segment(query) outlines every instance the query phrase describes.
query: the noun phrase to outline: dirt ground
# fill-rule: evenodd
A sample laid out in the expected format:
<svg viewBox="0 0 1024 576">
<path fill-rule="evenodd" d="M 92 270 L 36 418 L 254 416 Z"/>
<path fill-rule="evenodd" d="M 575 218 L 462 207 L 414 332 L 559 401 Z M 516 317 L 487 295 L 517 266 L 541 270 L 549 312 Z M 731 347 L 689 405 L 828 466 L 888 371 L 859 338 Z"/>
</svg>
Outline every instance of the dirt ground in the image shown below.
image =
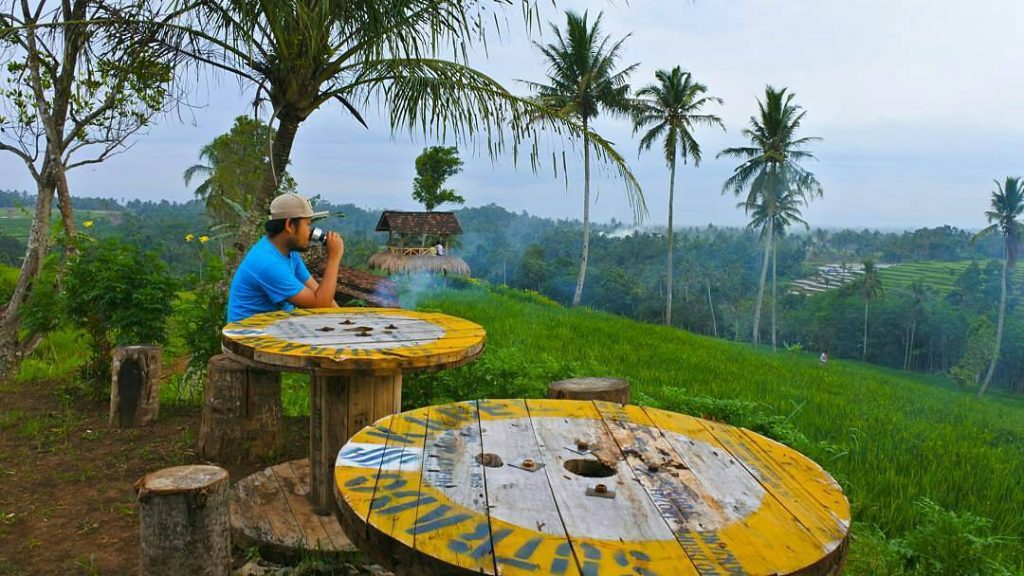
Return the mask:
<svg viewBox="0 0 1024 576">
<path fill-rule="evenodd" d="M 15 389 L 0 389 L 0 575 L 129 575 L 139 573 L 139 517 L 133 484 L 146 473 L 163 467 L 200 462 L 194 453 L 200 417 L 199 406 L 162 405 L 158 422 L 144 428 L 120 430 L 107 426 L 108 403 L 70 400 L 53 385 L 34 383 Z M 307 421 L 303 418 L 286 419 L 286 459 L 303 457 L 307 450 Z M 233 481 L 265 466 L 266 462 L 229 468 Z"/>
</svg>

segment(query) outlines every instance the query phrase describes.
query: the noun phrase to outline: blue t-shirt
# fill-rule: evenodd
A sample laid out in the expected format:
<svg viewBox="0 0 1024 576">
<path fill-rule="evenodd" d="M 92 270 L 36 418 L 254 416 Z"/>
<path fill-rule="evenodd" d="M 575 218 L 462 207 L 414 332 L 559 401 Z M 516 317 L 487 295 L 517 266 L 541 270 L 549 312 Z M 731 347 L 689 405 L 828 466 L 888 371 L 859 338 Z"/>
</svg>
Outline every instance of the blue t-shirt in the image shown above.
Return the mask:
<svg viewBox="0 0 1024 576">
<path fill-rule="evenodd" d="M 259 313 L 281 310 L 291 310 L 295 307 L 287 300 L 302 291 L 310 274 L 298 253 L 293 251 L 286 257 L 264 236 L 249 251 L 240 264 L 234 275 L 229 294 L 227 320 L 231 323 Z"/>
</svg>

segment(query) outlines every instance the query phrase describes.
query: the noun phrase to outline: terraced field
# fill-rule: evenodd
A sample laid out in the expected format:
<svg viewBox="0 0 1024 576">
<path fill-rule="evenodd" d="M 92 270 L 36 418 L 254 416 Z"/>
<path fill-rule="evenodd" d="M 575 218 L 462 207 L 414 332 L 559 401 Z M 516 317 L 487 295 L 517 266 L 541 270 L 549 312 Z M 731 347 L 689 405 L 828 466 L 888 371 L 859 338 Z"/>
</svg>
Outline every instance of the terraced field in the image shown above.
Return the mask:
<svg viewBox="0 0 1024 576">
<path fill-rule="evenodd" d="M 956 280 L 972 261 L 922 261 L 899 264 L 877 264 L 883 286 L 887 289 L 908 288 L 916 280 L 921 280 L 932 290 L 940 295 L 944 295 L 953 289 Z M 836 288 L 853 281 L 864 271 L 860 264 L 849 265 L 844 269 L 836 264 L 819 266 L 814 275 L 791 282 L 790 291 L 807 294 L 821 293 Z M 1016 267 L 1010 281 L 1017 286 L 1021 286 L 1024 281 L 1024 267 Z M 982 260 L 977 262 L 983 269 L 989 262 Z"/>
<path fill-rule="evenodd" d="M 947 262 L 931 261 L 898 264 L 880 271 L 883 286 L 890 288 L 908 287 L 916 280 L 920 279 L 933 290 L 939 293 L 944 294 L 952 290 L 957 277 L 970 265 L 970 261 Z M 1019 286 L 1024 279 L 1024 268 L 1017 267 L 1012 276 L 1012 283 Z M 978 261 L 979 266 L 983 268 L 987 265 L 987 261 Z"/>
</svg>

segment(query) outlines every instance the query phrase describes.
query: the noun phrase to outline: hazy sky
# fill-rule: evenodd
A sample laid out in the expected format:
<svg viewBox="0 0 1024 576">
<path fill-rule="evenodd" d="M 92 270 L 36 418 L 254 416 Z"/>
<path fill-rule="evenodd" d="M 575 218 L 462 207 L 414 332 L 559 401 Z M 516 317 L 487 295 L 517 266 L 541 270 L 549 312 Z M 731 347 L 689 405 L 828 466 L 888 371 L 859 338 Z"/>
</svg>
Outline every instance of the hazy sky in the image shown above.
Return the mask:
<svg viewBox="0 0 1024 576">
<path fill-rule="evenodd" d="M 738 162 L 713 158 L 721 148 L 745 144 L 740 134 L 767 84 L 789 87 L 807 111 L 802 134 L 825 139 L 812 147 L 819 160 L 807 164 L 823 184 L 826 195 L 804 211 L 810 225 L 898 228 L 947 224 L 970 228 L 982 227 L 994 178 L 1024 174 L 1024 77 L 1019 31 L 1024 29 L 1024 3 L 1017 0 L 828 0 L 824 1 L 770 0 L 639 0 L 608 2 L 558 1 L 557 9 L 542 0 L 542 19 L 564 24 L 564 8 L 604 12 L 604 31 L 616 39 L 632 32 L 624 47 L 622 64 L 641 63 L 631 82 L 635 87 L 650 83 L 656 69 L 681 65 L 726 102 L 712 110 L 724 119 L 728 132 L 703 128 L 698 134 L 706 162 L 678 171 L 676 223 L 735 225 L 746 221 L 733 196 L 721 196 L 721 184 Z M 372 208 L 416 209 L 410 197 L 414 158 L 428 142 L 390 133 L 385 121 L 369 111 L 370 130 L 362 128 L 338 106 L 330 105 L 313 114 L 299 130 L 290 168 L 303 193 Z M 74 195 L 185 201 L 192 195 L 182 182 L 181 171 L 197 161 L 198 148 L 229 128 L 235 115 L 251 113 L 251 94 L 229 79 L 200 87 L 195 98 L 205 105 L 186 123 L 166 117 L 128 152 L 108 162 L 71 173 Z M 474 206 L 493 202 L 514 210 L 552 217 L 579 218 L 582 210 L 582 161 L 570 167 L 569 188 L 547 168 L 534 175 L 526 165 L 514 170 L 509 159 L 495 161 L 465 149 L 466 171 L 449 181 Z M 477 52 L 472 63 L 516 91 L 527 90 L 517 79 L 544 81 L 545 63 L 530 42 L 552 38 L 546 26 L 529 38 L 514 9 L 501 42 L 491 36 L 489 55 Z M 668 172 L 657 148 L 639 157 L 629 123 L 601 116 L 594 128 L 617 144 L 643 186 L 653 225 L 665 223 Z M 599 195 L 592 212 L 594 220 L 631 219 L 619 182 L 606 170 L 598 170 L 593 184 Z M 0 155 L 0 188 L 33 189 L 25 169 L 13 157 Z"/>
</svg>

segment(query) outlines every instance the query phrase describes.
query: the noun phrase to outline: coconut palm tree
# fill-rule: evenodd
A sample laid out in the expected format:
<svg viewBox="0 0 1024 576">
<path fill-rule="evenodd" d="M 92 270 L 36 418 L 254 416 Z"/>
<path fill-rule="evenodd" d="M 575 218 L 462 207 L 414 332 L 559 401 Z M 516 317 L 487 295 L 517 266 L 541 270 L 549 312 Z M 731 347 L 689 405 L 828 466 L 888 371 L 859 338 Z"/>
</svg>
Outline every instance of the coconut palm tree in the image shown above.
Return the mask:
<svg viewBox="0 0 1024 576">
<path fill-rule="evenodd" d="M 698 125 L 718 126 L 725 130 L 724 125 L 719 117 L 700 112 L 707 105 L 713 103 L 722 104 L 721 98 L 705 96 L 707 89 L 705 85 L 694 81 L 691 74 L 676 66 L 670 71 L 658 70 L 655 75 L 657 83 L 650 84 L 638 90 L 633 116 L 634 134 L 651 125 L 639 143 L 640 151 L 648 150 L 656 140 L 663 139 L 664 153 L 670 172 L 667 239 L 668 246 L 667 263 L 667 293 L 665 319 L 666 326 L 672 324 L 673 271 L 673 214 L 675 179 L 677 158 L 682 158 L 684 165 L 690 158 L 697 167 L 702 159 L 701 149 L 693 134 L 693 128 Z"/>
<path fill-rule="evenodd" d="M 862 360 L 866 360 L 866 356 L 868 341 L 868 322 L 869 302 L 882 296 L 884 292 L 880 276 L 873 260 L 868 259 L 863 262 L 863 273 L 853 285 L 858 295 L 864 303 L 864 321 L 862 353 Z"/>
<path fill-rule="evenodd" d="M 200 163 L 191 166 L 182 174 L 187 187 L 195 179 L 202 179 L 194 192 L 196 198 L 204 202 L 208 214 L 215 222 L 236 226 L 244 220 L 252 204 L 254 191 L 259 187 L 262 173 L 269 161 L 265 144 L 268 138 L 273 138 L 273 130 L 265 124 L 245 115 L 236 118 L 230 131 L 217 137 L 199 150 Z M 285 172 L 282 176 L 281 192 L 294 191 L 296 187 L 294 180 Z"/>
<path fill-rule="evenodd" d="M 792 101 L 796 95 L 767 85 L 764 101 L 758 100 L 759 116 L 750 118 L 750 127 L 743 130 L 743 135 L 750 140 L 751 146 L 727 148 L 716 156 L 738 158 L 743 160 L 723 185 L 723 193 L 730 191 L 739 196 L 746 190 L 746 197 L 743 203 L 749 211 L 762 204 L 772 209 L 784 194 L 793 193 L 805 201 L 824 193 L 814 174 L 800 166 L 799 161 L 815 158 L 807 149 L 807 145 L 821 139 L 816 137 L 796 137 L 806 112 Z M 769 218 L 753 325 L 753 344 L 759 343 L 760 320 L 768 262 L 774 239 L 774 218 Z"/>
<path fill-rule="evenodd" d="M 772 235 L 776 238 L 771 243 L 772 280 L 771 340 L 773 351 L 777 346 L 776 342 L 777 262 L 777 248 L 784 238 L 787 230 L 795 224 L 802 224 L 806 230 L 810 227 L 802 217 L 801 208 L 806 202 L 806 198 L 791 188 L 785 190 L 777 197 L 770 196 L 764 197 L 753 209 L 742 203 L 737 206 L 746 208 L 751 217 L 748 227 L 752 229 L 759 229 L 763 238 Z"/>
<path fill-rule="evenodd" d="M 572 11 L 566 11 L 566 28 L 564 32 L 554 24 L 550 24 L 556 42 L 545 45 L 534 43 L 548 62 L 548 84 L 527 82 L 536 92 L 536 101 L 549 112 L 577 119 L 582 124 L 584 172 L 583 244 L 578 278 L 572 302 L 573 307 L 580 304 L 587 269 L 589 250 L 590 158 L 591 141 L 590 124 L 600 111 L 618 115 L 627 115 L 631 109 L 627 79 L 639 64 L 633 64 L 617 70 L 622 45 L 626 38 L 613 42 L 600 31 L 601 13 L 590 25 L 586 11 L 582 16 Z M 643 203 L 636 191 L 627 189 L 627 195 L 634 210 Z"/>
<path fill-rule="evenodd" d="M 991 225 L 980 231 L 974 238 L 975 239 L 998 231 L 1004 238 L 1004 258 L 1001 281 L 1001 292 L 994 349 L 985 378 L 977 393 L 978 397 L 983 395 L 990 383 L 999 357 L 1005 317 L 1008 277 L 1008 273 L 1015 267 L 1024 235 L 1024 223 L 1019 219 L 1024 213 L 1024 187 L 1019 177 L 1006 177 L 1003 185 L 996 181 L 997 189 L 991 193 L 991 210 L 986 212 L 986 216 Z"/>
<path fill-rule="evenodd" d="M 392 130 L 408 129 L 461 141 L 482 138 L 493 155 L 513 148 L 545 127 L 577 134 L 579 127 L 527 100 L 514 96 L 497 82 L 467 64 L 469 46 L 484 40 L 489 4 L 470 0 L 353 0 L 339 3 L 320 0 L 269 1 L 265 0 L 196 0 L 180 19 L 160 23 L 162 45 L 198 63 L 236 76 L 254 87 L 257 104 L 268 102 L 271 110 L 269 124 L 277 129 L 270 145 L 270 159 L 253 199 L 249 221 L 241 235 L 249 244 L 255 239 L 259 224 L 280 185 L 298 129 L 316 111 L 333 101 L 365 128 L 364 109 L 377 103 L 386 111 Z M 624 162 L 604 139 L 592 138 L 600 156 L 611 159 L 631 190 L 640 190 Z M 521 0 L 525 13 L 532 14 L 535 0 Z"/>
</svg>

